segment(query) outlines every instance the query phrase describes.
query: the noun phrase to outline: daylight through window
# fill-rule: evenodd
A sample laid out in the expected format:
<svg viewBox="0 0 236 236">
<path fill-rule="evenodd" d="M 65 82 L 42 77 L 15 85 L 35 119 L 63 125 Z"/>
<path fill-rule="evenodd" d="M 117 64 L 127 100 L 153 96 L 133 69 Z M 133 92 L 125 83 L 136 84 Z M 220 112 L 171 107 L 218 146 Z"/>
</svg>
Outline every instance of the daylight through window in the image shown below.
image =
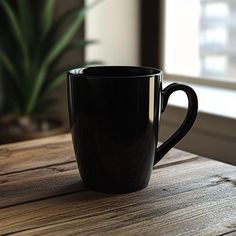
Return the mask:
<svg viewBox="0 0 236 236">
<path fill-rule="evenodd" d="M 236 82 L 236 0 L 166 0 L 165 41 L 165 69 L 167 73 L 181 75 L 197 76 L 201 78 L 224 79 L 229 79 Z"/>
</svg>

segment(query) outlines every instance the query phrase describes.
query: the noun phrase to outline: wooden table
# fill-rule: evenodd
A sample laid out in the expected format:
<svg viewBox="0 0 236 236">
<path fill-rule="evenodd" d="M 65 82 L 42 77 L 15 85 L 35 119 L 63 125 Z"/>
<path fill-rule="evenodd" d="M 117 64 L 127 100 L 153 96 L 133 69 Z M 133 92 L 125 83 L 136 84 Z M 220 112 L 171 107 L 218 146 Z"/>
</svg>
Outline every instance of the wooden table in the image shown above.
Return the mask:
<svg viewBox="0 0 236 236">
<path fill-rule="evenodd" d="M 236 235 L 236 167 L 204 158 L 188 153 L 174 149 L 155 167 L 148 187 L 144 190 L 128 194 L 118 195 L 104 194 L 90 191 L 83 186 L 77 168 L 72 147 L 70 135 L 62 135 L 55 137 L 21 143 L 0 146 L 0 235 L 6 235 L 10 234 L 18 235 L 157 235 Z"/>
</svg>

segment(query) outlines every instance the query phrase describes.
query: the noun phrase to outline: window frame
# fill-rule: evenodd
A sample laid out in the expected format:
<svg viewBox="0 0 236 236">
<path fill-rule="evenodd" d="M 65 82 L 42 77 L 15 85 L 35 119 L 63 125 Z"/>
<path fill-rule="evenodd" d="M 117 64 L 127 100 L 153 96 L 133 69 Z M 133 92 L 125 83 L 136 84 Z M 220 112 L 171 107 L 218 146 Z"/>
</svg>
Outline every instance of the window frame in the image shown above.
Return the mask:
<svg viewBox="0 0 236 236">
<path fill-rule="evenodd" d="M 160 1 L 153 0 L 149 0 L 148 4 L 144 1 L 140 1 L 140 12 L 141 18 L 140 41 L 141 46 L 140 55 L 140 64 L 146 66 L 150 66 L 154 67 L 159 68 L 165 72 L 164 67 L 164 61 L 165 51 L 164 53 L 165 43 L 165 0 L 158 0 Z M 201 85 L 206 86 L 222 88 L 231 89 L 236 90 L 236 82 L 229 79 L 210 78 L 199 76 L 198 77 L 178 74 L 173 74 L 165 73 L 165 80 L 169 81 L 173 81 L 182 82 Z"/>
</svg>

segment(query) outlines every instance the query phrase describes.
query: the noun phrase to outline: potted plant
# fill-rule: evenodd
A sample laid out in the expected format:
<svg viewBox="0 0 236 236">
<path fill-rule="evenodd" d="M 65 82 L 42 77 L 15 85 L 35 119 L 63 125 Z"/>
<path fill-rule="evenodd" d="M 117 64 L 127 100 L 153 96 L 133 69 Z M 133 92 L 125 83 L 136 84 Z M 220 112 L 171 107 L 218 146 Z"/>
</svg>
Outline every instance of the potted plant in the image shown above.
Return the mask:
<svg viewBox="0 0 236 236">
<path fill-rule="evenodd" d="M 1 79 L 0 84 L 1 88 L 0 119 L 0 143 L 10 142 L 42 137 L 59 133 L 64 131 L 63 122 L 50 114 L 53 100 L 51 94 L 66 78 L 65 71 L 73 67 L 73 64 L 65 68 L 58 69 L 58 61 L 70 50 L 80 50 L 89 44 L 94 43 L 94 40 L 86 40 L 80 39 L 77 43 L 73 43 L 73 39 L 81 26 L 87 11 L 91 6 L 74 7 L 66 12 L 61 16 L 57 18 L 54 17 L 54 12 L 56 0 L 42 0 L 38 1 L 24 0 L 0 0 L 0 24 L 2 24 L 0 28 L 0 63 Z M 86 63 L 81 64 L 86 65 Z"/>
</svg>

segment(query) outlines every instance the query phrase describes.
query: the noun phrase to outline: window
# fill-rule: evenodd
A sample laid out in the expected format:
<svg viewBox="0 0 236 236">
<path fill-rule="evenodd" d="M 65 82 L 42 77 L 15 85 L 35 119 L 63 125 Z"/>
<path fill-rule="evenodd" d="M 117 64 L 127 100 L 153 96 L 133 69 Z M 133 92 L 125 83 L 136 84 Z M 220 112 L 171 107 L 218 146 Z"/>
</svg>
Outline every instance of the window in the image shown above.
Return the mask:
<svg viewBox="0 0 236 236">
<path fill-rule="evenodd" d="M 196 77 L 202 80 L 207 80 L 230 81 L 236 83 L 236 0 L 165 0 L 165 39 L 164 66 L 167 73 L 171 74 Z"/>
</svg>

